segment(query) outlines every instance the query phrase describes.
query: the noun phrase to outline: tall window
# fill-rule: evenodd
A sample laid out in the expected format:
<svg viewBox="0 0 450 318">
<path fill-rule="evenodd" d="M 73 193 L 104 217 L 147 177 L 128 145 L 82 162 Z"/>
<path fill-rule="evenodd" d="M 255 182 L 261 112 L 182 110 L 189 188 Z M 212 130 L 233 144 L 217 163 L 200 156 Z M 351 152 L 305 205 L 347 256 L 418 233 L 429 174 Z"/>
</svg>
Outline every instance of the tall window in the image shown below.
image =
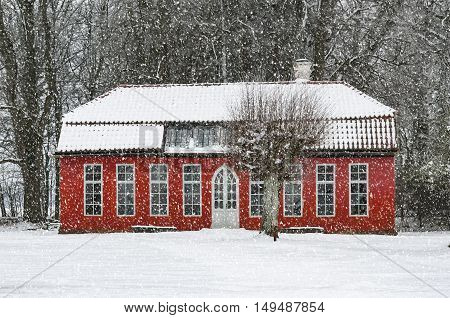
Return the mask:
<svg viewBox="0 0 450 318">
<path fill-rule="evenodd" d="M 335 214 L 334 197 L 335 166 L 330 164 L 322 164 L 317 166 L 317 180 L 316 184 L 317 206 L 317 216 L 332 216 Z"/>
<path fill-rule="evenodd" d="M 355 216 L 364 216 L 368 215 L 368 180 L 367 176 L 368 168 L 367 164 L 351 164 L 350 167 L 350 215 Z"/>
<path fill-rule="evenodd" d="M 134 215 L 134 204 L 135 198 L 134 191 L 134 166 L 130 164 L 118 164 L 117 167 L 117 214 L 120 216 L 127 216 Z"/>
<path fill-rule="evenodd" d="M 150 167 L 150 209 L 152 215 L 168 215 L 168 172 L 167 165 L 163 164 L 152 164 Z"/>
<path fill-rule="evenodd" d="M 89 164 L 84 166 L 84 191 L 85 195 L 84 206 L 85 215 L 93 216 L 102 214 L 102 166 L 99 164 Z"/>
<path fill-rule="evenodd" d="M 262 215 L 264 202 L 263 200 L 264 186 L 264 182 L 259 180 L 255 180 L 251 178 L 250 181 L 250 216 L 260 216 Z"/>
<path fill-rule="evenodd" d="M 201 215 L 201 165 L 188 164 L 183 166 L 183 189 L 184 215 L 189 216 L 197 216 Z"/>
<path fill-rule="evenodd" d="M 295 164 L 290 167 L 290 179 L 284 183 L 284 216 L 302 216 L 302 178 L 301 165 Z"/>
</svg>

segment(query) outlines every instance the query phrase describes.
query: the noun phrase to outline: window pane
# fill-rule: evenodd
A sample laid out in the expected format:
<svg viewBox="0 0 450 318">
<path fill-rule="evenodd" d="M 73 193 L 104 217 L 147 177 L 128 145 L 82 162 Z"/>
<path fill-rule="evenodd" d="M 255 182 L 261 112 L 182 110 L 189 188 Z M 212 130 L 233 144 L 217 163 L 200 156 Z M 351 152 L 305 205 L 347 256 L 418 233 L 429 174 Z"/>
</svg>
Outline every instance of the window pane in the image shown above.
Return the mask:
<svg viewBox="0 0 450 318">
<path fill-rule="evenodd" d="M 326 181 L 333 181 L 334 179 L 334 175 L 331 173 L 327 173 L 326 176 Z"/>
<path fill-rule="evenodd" d="M 192 188 L 193 190 L 193 192 L 198 193 L 200 193 L 200 183 L 194 183 Z"/>
<path fill-rule="evenodd" d="M 360 204 L 366 205 L 367 203 L 367 195 L 363 194 L 364 195 L 360 195 L 359 205 Z"/>
<path fill-rule="evenodd" d="M 325 193 L 326 185 L 327 184 L 319 184 L 318 187 L 318 191 L 319 195 L 321 192 L 322 194 Z"/>
<path fill-rule="evenodd" d="M 367 212 L 367 205 L 361 205 L 359 206 L 360 212 L 361 215 L 365 215 Z"/>
<path fill-rule="evenodd" d="M 318 202 L 319 206 L 324 205 L 325 203 L 325 195 L 318 195 Z"/>
<path fill-rule="evenodd" d="M 101 195 L 101 184 L 99 183 L 95 183 L 93 187 L 93 192 L 96 193 L 100 193 Z"/>
<path fill-rule="evenodd" d="M 127 183 L 126 186 L 126 192 L 129 193 L 133 193 L 134 191 L 134 184 L 132 183 Z"/>
<path fill-rule="evenodd" d="M 85 203 L 88 204 L 93 204 L 93 195 L 91 194 L 86 194 L 85 197 Z"/>
<path fill-rule="evenodd" d="M 189 165 L 185 165 L 184 168 L 184 173 L 187 174 L 191 173 L 192 171 L 192 167 L 194 166 Z"/>
<path fill-rule="evenodd" d="M 367 193 L 367 184 L 365 183 L 360 183 L 358 189 L 360 193 Z"/>
<path fill-rule="evenodd" d="M 91 205 L 86 205 L 86 214 L 88 215 L 92 215 L 94 211 L 93 206 Z"/>
<path fill-rule="evenodd" d="M 334 188 L 333 184 L 326 184 L 326 193 L 329 194 L 333 194 L 334 190 Z"/>
<path fill-rule="evenodd" d="M 126 204 L 134 204 L 134 195 L 132 194 L 127 194 L 126 197 Z"/>
<path fill-rule="evenodd" d="M 319 205 L 318 208 L 318 215 L 324 215 L 325 213 L 325 206 L 323 205 Z"/>
<path fill-rule="evenodd" d="M 352 206 L 353 204 L 357 204 L 358 202 L 358 194 L 351 194 L 351 202 Z"/>
<path fill-rule="evenodd" d="M 93 200 L 94 204 L 101 204 L 101 196 L 100 194 L 96 194 L 93 196 Z"/>
<path fill-rule="evenodd" d="M 86 193 L 93 193 L 94 185 L 95 184 L 90 183 L 85 185 L 85 189 Z"/>
<path fill-rule="evenodd" d="M 134 206 L 132 205 L 127 205 L 126 208 L 126 214 L 129 215 L 133 215 L 134 213 Z"/>
<path fill-rule="evenodd" d="M 327 205 L 326 208 L 326 214 L 329 215 L 333 215 L 334 211 L 334 209 L 333 205 Z"/>
</svg>

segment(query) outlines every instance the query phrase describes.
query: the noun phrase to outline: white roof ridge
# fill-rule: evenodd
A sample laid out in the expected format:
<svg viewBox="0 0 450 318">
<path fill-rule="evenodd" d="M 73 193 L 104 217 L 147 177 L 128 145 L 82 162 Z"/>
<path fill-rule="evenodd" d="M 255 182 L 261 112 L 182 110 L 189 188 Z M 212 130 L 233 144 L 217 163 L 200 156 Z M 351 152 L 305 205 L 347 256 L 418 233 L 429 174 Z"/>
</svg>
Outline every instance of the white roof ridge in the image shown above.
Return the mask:
<svg viewBox="0 0 450 318">
<path fill-rule="evenodd" d="M 131 121 L 69 121 L 63 122 L 63 125 L 74 126 L 124 126 L 131 125 L 129 126 L 138 125 L 149 125 L 147 126 L 161 125 L 164 123 L 170 123 L 174 122 L 181 123 L 198 123 L 196 122 L 212 123 L 227 122 L 230 120 L 187 120 L 183 121 L 177 120 L 135 120 Z M 366 116 L 351 116 L 331 117 L 327 119 L 330 121 L 349 121 L 362 120 L 381 119 L 385 119 L 394 118 L 394 115 L 368 115 Z"/>
<path fill-rule="evenodd" d="M 113 89 L 122 88 L 134 88 L 132 87 L 141 88 L 149 88 L 156 87 L 154 88 L 171 87 L 190 87 L 213 86 L 220 86 L 250 84 L 307 84 L 311 85 L 334 84 L 348 84 L 344 81 L 339 81 L 323 80 L 319 81 L 307 80 L 303 81 L 293 80 L 285 81 L 248 81 L 226 82 L 214 82 L 192 83 L 172 83 L 150 84 L 119 84 Z"/>
</svg>

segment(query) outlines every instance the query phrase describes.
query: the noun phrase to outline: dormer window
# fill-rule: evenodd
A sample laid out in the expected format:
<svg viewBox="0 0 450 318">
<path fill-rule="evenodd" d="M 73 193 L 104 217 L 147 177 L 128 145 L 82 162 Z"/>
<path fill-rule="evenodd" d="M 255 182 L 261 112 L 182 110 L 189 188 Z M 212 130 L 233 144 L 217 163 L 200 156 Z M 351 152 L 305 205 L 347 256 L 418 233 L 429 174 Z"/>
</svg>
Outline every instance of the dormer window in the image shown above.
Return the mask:
<svg viewBox="0 0 450 318">
<path fill-rule="evenodd" d="M 221 145 L 222 146 L 227 144 L 229 136 L 226 128 L 219 126 L 171 126 L 167 128 L 166 139 L 166 147 L 194 148 L 202 148 Z"/>
</svg>

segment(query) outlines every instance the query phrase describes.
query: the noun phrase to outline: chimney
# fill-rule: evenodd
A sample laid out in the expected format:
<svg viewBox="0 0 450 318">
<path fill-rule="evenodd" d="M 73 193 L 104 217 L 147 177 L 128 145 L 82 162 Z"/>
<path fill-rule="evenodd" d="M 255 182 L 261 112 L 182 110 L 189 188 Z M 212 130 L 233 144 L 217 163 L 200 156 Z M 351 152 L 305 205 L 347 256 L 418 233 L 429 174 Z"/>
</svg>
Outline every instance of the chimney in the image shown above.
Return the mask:
<svg viewBox="0 0 450 318">
<path fill-rule="evenodd" d="M 294 76 L 296 81 L 308 81 L 310 80 L 311 70 L 312 63 L 306 59 L 297 59 L 294 63 Z"/>
</svg>

